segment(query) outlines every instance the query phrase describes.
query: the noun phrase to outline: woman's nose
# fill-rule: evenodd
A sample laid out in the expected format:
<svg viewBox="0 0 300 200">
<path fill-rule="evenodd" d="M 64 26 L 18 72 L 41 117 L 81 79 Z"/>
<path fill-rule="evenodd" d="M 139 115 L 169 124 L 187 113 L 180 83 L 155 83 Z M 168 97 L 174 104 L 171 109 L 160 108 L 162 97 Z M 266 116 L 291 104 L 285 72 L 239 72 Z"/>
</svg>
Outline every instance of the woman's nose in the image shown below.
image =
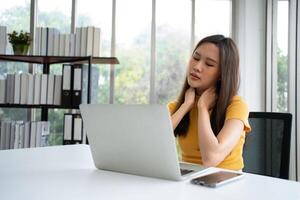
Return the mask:
<svg viewBox="0 0 300 200">
<path fill-rule="evenodd" d="M 202 68 L 203 69 L 201 61 L 199 61 L 193 66 L 193 70 L 196 72 L 202 72 Z"/>
</svg>

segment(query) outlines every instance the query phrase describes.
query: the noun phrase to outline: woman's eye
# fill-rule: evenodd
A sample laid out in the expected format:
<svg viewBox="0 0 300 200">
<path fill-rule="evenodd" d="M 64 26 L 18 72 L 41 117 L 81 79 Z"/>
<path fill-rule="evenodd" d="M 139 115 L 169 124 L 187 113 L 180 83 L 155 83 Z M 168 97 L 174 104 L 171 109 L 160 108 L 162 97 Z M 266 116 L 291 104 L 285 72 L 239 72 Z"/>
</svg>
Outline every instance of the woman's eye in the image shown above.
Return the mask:
<svg viewBox="0 0 300 200">
<path fill-rule="evenodd" d="M 196 54 L 193 54 L 193 59 L 197 60 L 198 62 L 200 60 L 200 56 Z"/>
<path fill-rule="evenodd" d="M 210 63 L 206 63 L 207 66 L 212 66 L 214 65 Z"/>
</svg>

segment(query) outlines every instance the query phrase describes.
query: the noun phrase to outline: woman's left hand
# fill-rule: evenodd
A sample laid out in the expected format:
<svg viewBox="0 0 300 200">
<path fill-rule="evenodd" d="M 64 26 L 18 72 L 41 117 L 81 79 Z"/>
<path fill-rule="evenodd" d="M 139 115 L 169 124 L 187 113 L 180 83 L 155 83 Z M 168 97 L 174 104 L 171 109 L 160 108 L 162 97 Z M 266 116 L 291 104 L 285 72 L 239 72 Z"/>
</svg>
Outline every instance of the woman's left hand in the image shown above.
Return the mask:
<svg viewBox="0 0 300 200">
<path fill-rule="evenodd" d="M 215 87 L 211 87 L 207 89 L 203 92 L 198 101 L 197 104 L 198 110 L 199 108 L 204 109 L 206 109 L 208 111 L 213 108 L 216 102 L 217 98 L 216 91 L 215 93 L 216 88 Z"/>
</svg>

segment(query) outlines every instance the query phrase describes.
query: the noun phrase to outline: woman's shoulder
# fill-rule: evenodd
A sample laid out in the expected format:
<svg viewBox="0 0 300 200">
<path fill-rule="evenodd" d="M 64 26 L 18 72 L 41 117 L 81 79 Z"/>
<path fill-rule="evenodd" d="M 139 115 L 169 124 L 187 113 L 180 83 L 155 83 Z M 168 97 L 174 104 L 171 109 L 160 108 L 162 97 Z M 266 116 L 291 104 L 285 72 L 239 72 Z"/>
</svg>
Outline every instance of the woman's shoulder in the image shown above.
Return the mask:
<svg viewBox="0 0 300 200">
<path fill-rule="evenodd" d="M 239 95 L 235 95 L 234 97 L 233 95 L 231 102 L 235 102 L 240 101 L 246 103 L 246 102 L 243 98 L 243 97 Z"/>
<path fill-rule="evenodd" d="M 246 114 L 248 111 L 248 105 L 246 101 L 240 96 L 239 95 L 235 95 L 231 100 L 227 108 L 227 111 L 237 111 L 239 112 L 244 111 Z"/>
<path fill-rule="evenodd" d="M 229 104 L 229 106 L 232 105 L 240 104 L 241 105 L 248 106 L 246 101 L 244 100 L 242 96 L 236 95 L 234 96 L 233 96 Z"/>
</svg>

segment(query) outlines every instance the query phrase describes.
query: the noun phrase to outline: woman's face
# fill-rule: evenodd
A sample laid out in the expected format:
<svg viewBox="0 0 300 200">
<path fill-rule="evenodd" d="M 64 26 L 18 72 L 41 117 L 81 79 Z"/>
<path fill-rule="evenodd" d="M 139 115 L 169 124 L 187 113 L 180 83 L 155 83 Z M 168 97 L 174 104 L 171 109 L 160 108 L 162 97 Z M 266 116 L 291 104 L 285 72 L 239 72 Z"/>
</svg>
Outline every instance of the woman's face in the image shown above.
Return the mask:
<svg viewBox="0 0 300 200">
<path fill-rule="evenodd" d="M 191 58 L 189 62 L 187 75 L 187 79 L 188 83 L 191 87 L 196 89 L 198 95 L 200 94 L 207 89 L 213 86 L 215 86 L 220 77 L 219 54 L 219 49 L 215 44 L 211 43 L 203 43 L 196 49 Z"/>
</svg>

